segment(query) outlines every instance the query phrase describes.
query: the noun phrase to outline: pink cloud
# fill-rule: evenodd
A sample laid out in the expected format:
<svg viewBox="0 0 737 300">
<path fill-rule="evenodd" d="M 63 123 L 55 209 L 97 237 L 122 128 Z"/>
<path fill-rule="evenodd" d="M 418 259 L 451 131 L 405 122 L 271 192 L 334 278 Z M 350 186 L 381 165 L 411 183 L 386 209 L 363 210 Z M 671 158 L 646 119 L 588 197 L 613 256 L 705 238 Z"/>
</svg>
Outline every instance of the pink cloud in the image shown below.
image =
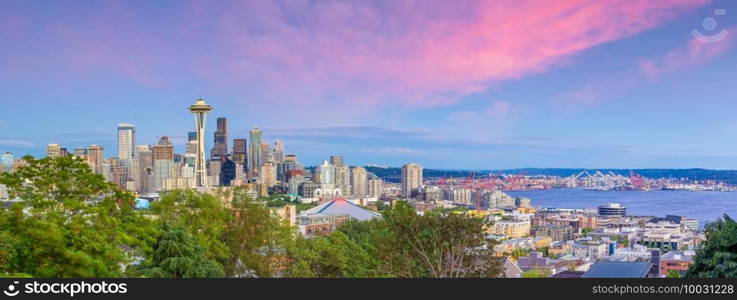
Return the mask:
<svg viewBox="0 0 737 300">
<path fill-rule="evenodd" d="M 712 61 L 733 48 L 736 40 L 733 34 L 729 34 L 723 39 L 716 42 L 706 42 L 693 38 L 684 44 L 669 50 L 658 58 L 642 60 L 634 67 L 607 77 L 603 79 L 587 82 L 577 89 L 560 95 L 555 98 L 560 112 L 566 115 L 596 106 L 622 93 L 640 85 L 648 80 L 655 80 L 665 75 L 695 67 Z M 729 32 L 737 31 L 737 27 L 725 29 Z"/>
<path fill-rule="evenodd" d="M 239 8 L 225 14 L 222 24 L 223 40 L 230 41 L 228 59 L 223 67 L 233 80 L 263 80 L 266 85 L 278 89 L 288 86 L 297 90 L 308 90 L 313 86 L 323 86 L 315 94 L 326 91 L 340 94 L 366 90 L 365 102 L 397 102 L 413 106 L 428 106 L 453 103 L 464 95 L 484 90 L 495 83 L 545 71 L 572 55 L 600 44 L 627 37 L 656 26 L 680 12 L 702 5 L 708 1 L 609 1 L 479 1 L 430 2 L 426 1 L 390 1 L 374 7 L 367 2 L 322 2 L 288 1 L 277 9 L 269 2 L 258 7 L 271 18 L 258 25 L 268 28 L 268 34 L 248 35 L 241 33 L 252 24 L 239 15 Z"/>
<path fill-rule="evenodd" d="M 683 12 L 705 4 L 708 0 L 675 0 L 461 1 L 321 1 L 292 0 L 288 1 L 235 1 L 213 6 L 209 1 L 191 1 L 154 19 L 140 7 L 119 2 L 107 2 L 97 11 L 75 14 L 73 22 L 36 26 L 54 37 L 37 48 L 59 50 L 37 56 L 34 62 L 41 66 L 60 64 L 64 69 L 63 75 L 79 73 L 97 77 L 100 72 L 117 74 L 143 85 L 164 86 L 187 74 L 218 89 L 253 92 L 271 100 L 293 105 L 370 109 L 380 104 L 420 107 L 453 104 L 466 95 L 482 91 L 503 82 L 542 72 L 567 61 L 571 56 L 601 44 L 625 38 L 660 25 Z M 30 66 L 21 60 L 5 70 L 14 75 Z"/>
<path fill-rule="evenodd" d="M 657 79 L 662 75 L 709 62 L 732 49 L 735 43 L 734 34 L 727 34 L 724 39 L 716 42 L 705 42 L 695 38 L 691 39 L 687 44 L 673 49 L 667 52 L 662 58 L 645 60 L 640 63 L 640 69 L 643 74 L 650 79 Z M 737 27 L 727 29 L 727 33 L 737 31 Z"/>
</svg>

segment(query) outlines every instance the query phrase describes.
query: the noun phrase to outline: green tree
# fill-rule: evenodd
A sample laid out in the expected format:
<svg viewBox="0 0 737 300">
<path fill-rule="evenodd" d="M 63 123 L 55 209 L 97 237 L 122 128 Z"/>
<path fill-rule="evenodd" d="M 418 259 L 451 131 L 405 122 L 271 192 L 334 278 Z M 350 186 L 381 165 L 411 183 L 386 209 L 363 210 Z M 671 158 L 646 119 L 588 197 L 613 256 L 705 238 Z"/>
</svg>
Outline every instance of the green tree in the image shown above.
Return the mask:
<svg viewBox="0 0 737 300">
<path fill-rule="evenodd" d="M 405 202 L 398 202 L 394 208 L 384 210 L 382 220 L 371 221 L 367 229 L 366 237 L 372 245 L 366 250 L 377 258 L 379 276 L 401 277 L 498 277 L 501 273 L 501 259 L 494 257 L 493 248 L 496 242 L 486 238 L 485 226 L 489 224 L 482 218 L 476 218 L 462 214 L 435 212 L 429 212 L 424 215 L 418 215 L 410 205 Z M 361 236 L 357 230 L 348 236 Z M 358 243 L 363 246 L 370 243 Z"/>
<path fill-rule="evenodd" d="M 516 258 L 529 255 L 530 251 L 529 249 L 523 249 L 519 248 L 511 251 L 510 256 L 516 259 Z"/>
<path fill-rule="evenodd" d="M 167 192 L 158 200 L 151 205 L 151 212 L 155 214 L 160 224 L 165 224 L 185 230 L 193 236 L 204 249 L 207 256 L 222 262 L 226 261 L 230 256 L 230 251 L 224 240 L 226 225 L 234 215 L 224 204 L 224 195 L 216 195 L 198 192 L 194 190 L 175 190 Z"/>
<path fill-rule="evenodd" d="M 673 270 L 671 270 L 666 274 L 666 278 L 679 278 L 681 277 L 681 273 L 679 271 Z"/>
<path fill-rule="evenodd" d="M 534 268 L 525 272 L 520 276 L 523 278 L 546 278 L 552 275 L 550 270 L 546 268 Z"/>
<path fill-rule="evenodd" d="M 586 237 L 588 234 L 589 233 L 595 229 L 588 227 L 582 229 L 581 234 L 584 237 Z"/>
<path fill-rule="evenodd" d="M 287 273 L 288 277 L 308 278 L 312 277 L 321 278 L 364 278 L 376 276 L 376 260 L 364 249 L 339 230 L 327 236 L 308 238 L 299 238 L 289 252 L 291 262 Z"/>
<path fill-rule="evenodd" d="M 195 238 L 188 232 L 181 228 L 171 228 L 164 223 L 163 230 L 163 234 L 158 238 L 154 248 L 153 256 L 151 261 L 144 263 L 137 267 L 137 272 L 140 276 L 150 278 L 208 278 L 223 277 L 224 275 L 221 265 L 216 261 L 206 256 L 204 248 L 198 244 Z"/>
<path fill-rule="evenodd" d="M 225 229 L 225 242 L 231 254 L 224 264 L 226 275 L 237 277 L 253 275 L 261 277 L 273 277 L 286 267 L 286 250 L 294 241 L 295 231 L 285 221 L 272 214 L 270 209 L 262 202 L 253 200 L 246 195 L 246 190 L 242 188 L 236 188 L 231 207 L 235 216 L 229 220 Z"/>
<path fill-rule="evenodd" d="M 705 229 L 707 240 L 703 242 L 697 251 L 694 260 L 685 277 L 690 278 L 737 278 L 737 223 L 726 214 L 715 222 L 708 224 Z"/>
<path fill-rule="evenodd" d="M 3 236 L 0 256 L 6 261 L 3 273 L 14 274 L 26 274 L 36 277 L 122 277 L 121 265 L 129 263 L 133 257 L 123 250 L 122 245 L 136 246 L 143 238 L 130 230 L 129 222 L 145 223 L 140 213 L 133 210 L 133 195 L 119 189 L 114 185 L 105 181 L 103 177 L 93 173 L 85 161 L 72 157 L 35 159 L 26 155 L 27 165 L 18 169 L 13 173 L 0 173 L 0 184 L 7 185 L 10 196 L 25 200 L 9 208 L 0 211 L 0 231 Z"/>
</svg>

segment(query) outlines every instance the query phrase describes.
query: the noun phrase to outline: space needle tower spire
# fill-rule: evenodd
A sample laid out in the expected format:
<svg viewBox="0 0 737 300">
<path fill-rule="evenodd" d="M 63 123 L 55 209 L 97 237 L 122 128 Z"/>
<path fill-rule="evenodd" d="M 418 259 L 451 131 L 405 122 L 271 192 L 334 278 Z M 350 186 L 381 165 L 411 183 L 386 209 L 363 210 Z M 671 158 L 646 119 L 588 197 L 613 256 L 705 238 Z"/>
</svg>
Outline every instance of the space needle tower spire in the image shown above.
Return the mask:
<svg viewBox="0 0 737 300">
<path fill-rule="evenodd" d="M 209 186 L 207 178 L 205 155 L 205 150 L 204 139 L 206 119 L 207 114 L 213 109 L 211 105 L 205 103 L 205 100 L 200 98 L 196 100 L 195 104 L 189 106 L 189 110 L 193 113 L 195 121 L 197 136 L 197 149 L 195 163 L 195 188 L 206 188 Z"/>
</svg>

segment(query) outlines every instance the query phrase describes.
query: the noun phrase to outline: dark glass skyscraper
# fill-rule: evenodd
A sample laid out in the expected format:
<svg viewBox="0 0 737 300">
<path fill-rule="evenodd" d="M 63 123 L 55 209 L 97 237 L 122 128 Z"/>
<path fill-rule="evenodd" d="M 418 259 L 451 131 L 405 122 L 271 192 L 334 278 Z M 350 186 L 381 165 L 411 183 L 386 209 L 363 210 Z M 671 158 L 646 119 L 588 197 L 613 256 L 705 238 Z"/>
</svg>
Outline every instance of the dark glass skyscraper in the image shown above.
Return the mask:
<svg viewBox="0 0 737 300">
<path fill-rule="evenodd" d="M 219 158 L 224 155 L 228 153 L 227 134 L 227 119 L 223 117 L 217 118 L 217 128 L 214 134 L 214 145 L 211 151 L 211 158 L 215 159 Z"/>
<path fill-rule="evenodd" d="M 232 181 L 236 176 L 236 164 L 231 159 L 226 156 L 221 156 L 220 177 L 220 184 L 224 186 L 230 186 Z"/>
<path fill-rule="evenodd" d="M 248 155 L 247 140 L 245 139 L 234 139 L 233 141 L 232 158 L 233 162 L 239 164 L 243 166 L 243 172 L 246 172 L 247 170 Z"/>
</svg>

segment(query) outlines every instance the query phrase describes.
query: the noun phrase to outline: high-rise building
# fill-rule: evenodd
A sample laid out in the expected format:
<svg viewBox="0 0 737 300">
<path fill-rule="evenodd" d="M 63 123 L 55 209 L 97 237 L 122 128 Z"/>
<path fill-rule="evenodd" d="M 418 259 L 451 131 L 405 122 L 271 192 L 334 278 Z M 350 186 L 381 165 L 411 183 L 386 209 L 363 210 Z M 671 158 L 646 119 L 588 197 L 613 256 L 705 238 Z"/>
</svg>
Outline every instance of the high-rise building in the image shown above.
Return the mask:
<svg viewBox="0 0 737 300">
<path fill-rule="evenodd" d="M 191 154 L 196 158 L 197 149 L 198 145 L 197 140 L 197 132 L 188 132 L 188 137 L 185 150 L 185 154 Z M 191 165 L 194 166 L 194 163 Z"/>
<path fill-rule="evenodd" d="M 341 190 L 342 195 L 350 195 L 352 191 L 351 184 L 351 170 L 349 166 L 345 165 L 339 166 L 334 166 L 336 175 L 335 176 L 336 183 L 336 187 Z"/>
<path fill-rule="evenodd" d="M 220 161 L 221 161 L 220 180 L 220 184 L 223 186 L 231 186 L 233 181 L 236 177 L 236 172 L 241 170 L 236 170 L 236 163 L 227 156 L 221 156 Z"/>
<path fill-rule="evenodd" d="M 267 187 L 271 187 L 275 185 L 276 185 L 276 169 L 274 165 L 270 162 L 264 164 L 260 167 L 259 176 L 259 182 Z"/>
<path fill-rule="evenodd" d="M 204 139 L 206 120 L 207 114 L 212 110 L 212 106 L 206 104 L 204 99 L 197 99 L 195 103 L 188 108 L 194 114 L 197 136 L 197 142 L 198 144 L 196 156 L 195 171 L 195 187 L 205 187 L 209 186 L 207 176 L 205 156 L 205 144 Z"/>
<path fill-rule="evenodd" d="M 271 151 L 270 150 L 270 145 L 267 143 L 263 143 L 262 146 L 262 164 L 264 164 L 268 162 L 272 162 L 273 164 L 273 156 Z"/>
<path fill-rule="evenodd" d="M 106 161 L 110 169 L 110 176 L 109 181 L 115 184 L 122 189 L 126 189 L 127 175 L 126 170 L 121 160 L 117 158 L 110 158 Z"/>
<path fill-rule="evenodd" d="M 153 174 L 154 178 L 153 186 L 152 190 L 155 192 L 165 190 L 165 184 L 166 179 L 175 177 L 174 149 L 170 139 L 168 136 L 164 136 L 159 140 L 158 144 L 152 147 Z"/>
<path fill-rule="evenodd" d="M 167 179 L 174 178 L 176 174 L 176 167 L 173 160 L 160 159 L 158 160 L 154 160 L 153 176 L 154 178 L 153 187 L 153 191 L 157 192 L 160 191 L 165 190 L 165 182 Z"/>
<path fill-rule="evenodd" d="M 130 163 L 130 160 L 134 157 L 136 144 L 135 143 L 135 127 L 133 124 L 123 123 L 118 123 L 118 157 L 123 164 Z"/>
<path fill-rule="evenodd" d="M 14 161 L 14 157 L 13 153 L 9 152 L 6 152 L 1 155 L 0 156 L 0 172 L 11 172 L 13 171 Z"/>
<path fill-rule="evenodd" d="M 58 150 L 60 150 L 60 157 L 65 157 L 68 155 L 68 151 L 67 148 L 62 147 Z"/>
<path fill-rule="evenodd" d="M 221 117 L 217 119 L 217 126 L 216 130 L 214 134 L 214 144 L 211 150 L 211 159 L 217 159 L 224 155 L 228 153 L 227 132 L 227 118 Z"/>
<path fill-rule="evenodd" d="M 88 149 L 84 148 L 78 148 L 73 150 L 73 156 L 79 158 L 84 159 L 82 160 L 87 160 L 88 153 Z"/>
<path fill-rule="evenodd" d="M 248 168 L 251 173 L 258 173 L 260 167 L 263 163 L 262 146 L 262 132 L 258 127 L 254 127 L 250 132 L 249 156 L 248 161 Z"/>
<path fill-rule="evenodd" d="M 423 180 L 423 167 L 415 163 L 409 163 L 402 166 L 401 187 L 402 187 L 401 192 L 402 197 L 408 198 L 412 197 L 412 193 L 418 188 L 422 186 Z"/>
<path fill-rule="evenodd" d="M 276 139 L 274 145 L 273 151 L 272 157 L 273 155 L 273 161 L 278 164 L 278 163 L 282 163 L 284 160 L 284 145 L 283 143 L 280 139 Z"/>
<path fill-rule="evenodd" d="M 135 141 L 135 128 L 134 124 L 120 123 L 118 125 L 118 158 L 120 162 L 120 166 L 121 170 L 117 170 L 115 171 L 121 173 L 116 175 L 120 177 L 121 188 L 127 188 L 127 183 L 128 179 L 134 180 L 138 174 L 133 168 L 133 159 L 135 155 L 136 146 Z"/>
<path fill-rule="evenodd" d="M 245 139 L 234 139 L 233 141 L 232 158 L 233 162 L 240 165 L 244 167 L 247 166 L 248 157 L 247 140 Z M 245 168 L 244 170 L 239 170 L 239 172 L 246 172 Z"/>
<path fill-rule="evenodd" d="M 352 169 L 351 183 L 352 185 L 352 192 L 353 196 L 364 197 L 368 195 L 368 178 L 367 171 L 363 167 L 357 166 Z"/>
<path fill-rule="evenodd" d="M 152 151 L 153 159 L 154 161 L 159 160 L 174 160 L 174 148 L 169 137 L 168 136 L 164 136 L 160 138 L 160 139 L 157 145 L 154 145 Z"/>
<path fill-rule="evenodd" d="M 209 182 L 209 186 L 220 186 L 221 184 L 220 180 L 221 176 L 221 170 L 222 162 L 219 160 L 209 160 L 208 163 L 208 171 L 207 173 Z"/>
<path fill-rule="evenodd" d="M 330 156 L 330 164 L 331 164 L 336 167 L 339 167 L 344 165 L 344 161 L 342 156 Z"/>
<path fill-rule="evenodd" d="M 327 161 L 324 161 L 322 165 L 318 166 L 316 172 L 317 177 L 315 182 L 322 184 L 336 184 L 335 177 L 335 167 Z"/>
<path fill-rule="evenodd" d="M 52 158 L 61 156 L 61 152 L 60 148 L 61 148 L 59 144 L 48 144 L 47 147 L 47 157 L 51 157 Z"/>
<path fill-rule="evenodd" d="M 153 162 L 153 154 L 150 145 L 137 145 L 136 150 L 137 167 L 136 171 L 138 174 L 138 192 L 142 194 L 150 193 L 155 192 L 153 178 L 154 165 Z"/>
<path fill-rule="evenodd" d="M 88 147 L 87 154 L 88 162 L 89 162 L 93 170 L 96 174 L 105 175 L 103 174 L 104 166 L 104 149 L 102 146 L 93 144 Z"/>
<path fill-rule="evenodd" d="M 383 185 L 383 181 L 375 175 L 371 173 L 369 173 L 367 182 L 368 188 L 368 192 L 367 192 L 369 197 L 375 197 L 380 198 L 382 195 Z"/>
</svg>

